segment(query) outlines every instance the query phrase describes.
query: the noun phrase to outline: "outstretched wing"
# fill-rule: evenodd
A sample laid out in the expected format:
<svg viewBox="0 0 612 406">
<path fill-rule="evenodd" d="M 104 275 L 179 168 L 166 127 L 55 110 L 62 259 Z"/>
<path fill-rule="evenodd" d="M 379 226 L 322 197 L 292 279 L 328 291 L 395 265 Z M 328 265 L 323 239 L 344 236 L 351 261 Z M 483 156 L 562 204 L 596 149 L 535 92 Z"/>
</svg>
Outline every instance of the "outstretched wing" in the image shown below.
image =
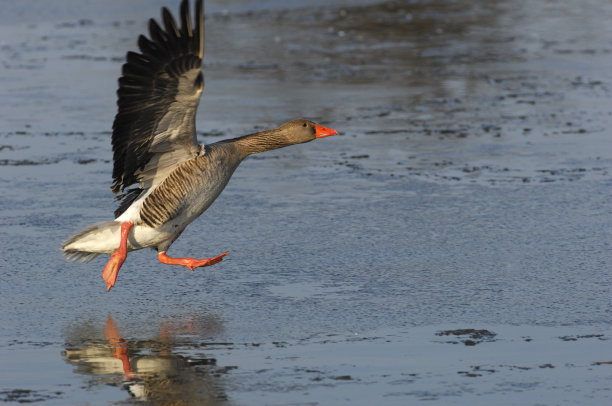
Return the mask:
<svg viewBox="0 0 612 406">
<path fill-rule="evenodd" d="M 153 18 L 149 22 L 150 40 L 141 34 L 138 41 L 140 53 L 128 52 L 127 61 L 123 66 L 118 89 L 118 112 L 114 120 L 112 140 L 114 159 L 112 192 L 117 193 L 137 182 L 142 189 L 161 182 L 174 167 L 196 155 L 199 150 L 196 139 L 195 118 L 204 83 L 201 71 L 203 52 L 203 11 L 202 0 L 196 0 L 195 11 L 195 27 L 190 14 L 188 0 L 183 0 L 180 6 L 180 28 L 167 8 L 162 9 L 163 29 Z"/>
</svg>

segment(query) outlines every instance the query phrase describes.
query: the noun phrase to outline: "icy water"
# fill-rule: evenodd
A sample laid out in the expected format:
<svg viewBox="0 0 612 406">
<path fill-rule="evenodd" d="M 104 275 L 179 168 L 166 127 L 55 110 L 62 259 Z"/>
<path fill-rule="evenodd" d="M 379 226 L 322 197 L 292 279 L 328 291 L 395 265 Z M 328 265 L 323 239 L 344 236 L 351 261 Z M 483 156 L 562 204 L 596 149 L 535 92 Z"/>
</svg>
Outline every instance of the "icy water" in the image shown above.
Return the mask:
<svg viewBox="0 0 612 406">
<path fill-rule="evenodd" d="M 303 116 L 339 130 L 341 135 L 256 156 L 243 163 L 218 201 L 177 240 L 169 254 L 206 257 L 230 250 L 223 263 L 191 272 L 158 264 L 154 251 L 131 252 L 109 294 L 100 276 L 106 257 L 85 265 L 64 262 L 58 247 L 75 229 L 112 217 L 110 129 L 115 112 L 116 83 L 124 57 L 164 4 L 176 13 L 179 1 L 3 1 L 0 17 L 0 244 L 2 248 L 0 291 L 0 401 L 56 405 L 141 404 L 246 405 L 450 405 L 612 405 L 612 24 L 612 3 L 603 0 L 509 1 L 206 1 L 205 91 L 198 115 L 199 139 L 204 143 L 241 135 Z"/>
</svg>

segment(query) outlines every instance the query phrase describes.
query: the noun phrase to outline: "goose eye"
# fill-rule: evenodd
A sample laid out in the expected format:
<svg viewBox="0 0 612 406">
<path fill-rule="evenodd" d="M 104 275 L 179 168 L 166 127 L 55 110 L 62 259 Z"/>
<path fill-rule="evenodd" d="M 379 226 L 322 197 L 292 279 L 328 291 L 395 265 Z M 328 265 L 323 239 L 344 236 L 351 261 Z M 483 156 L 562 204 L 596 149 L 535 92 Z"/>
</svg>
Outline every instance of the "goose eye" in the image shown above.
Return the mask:
<svg viewBox="0 0 612 406">
<path fill-rule="evenodd" d="M 303 123 L 303 127 L 307 127 L 307 124 L 305 123 Z"/>
</svg>

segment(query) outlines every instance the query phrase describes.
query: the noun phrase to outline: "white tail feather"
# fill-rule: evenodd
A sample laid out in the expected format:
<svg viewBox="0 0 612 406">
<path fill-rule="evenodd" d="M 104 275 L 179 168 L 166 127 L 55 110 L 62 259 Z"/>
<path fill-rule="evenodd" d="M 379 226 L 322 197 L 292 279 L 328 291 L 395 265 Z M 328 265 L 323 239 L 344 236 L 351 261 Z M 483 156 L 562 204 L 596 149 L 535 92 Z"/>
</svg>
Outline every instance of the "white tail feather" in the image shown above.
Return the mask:
<svg viewBox="0 0 612 406">
<path fill-rule="evenodd" d="M 81 262 L 88 262 L 92 260 L 102 253 L 111 253 L 116 250 L 119 244 L 120 236 L 120 223 L 115 221 L 108 221 L 94 224 L 78 232 L 66 240 L 62 245 L 63 255 L 67 260 Z"/>
</svg>

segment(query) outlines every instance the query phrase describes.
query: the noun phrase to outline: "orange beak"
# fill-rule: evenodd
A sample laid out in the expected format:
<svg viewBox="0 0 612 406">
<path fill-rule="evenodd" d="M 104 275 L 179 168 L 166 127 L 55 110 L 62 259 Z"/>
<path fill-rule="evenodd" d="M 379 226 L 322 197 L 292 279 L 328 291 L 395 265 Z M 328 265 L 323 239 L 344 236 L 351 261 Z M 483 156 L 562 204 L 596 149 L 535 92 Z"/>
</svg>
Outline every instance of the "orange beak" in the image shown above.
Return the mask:
<svg viewBox="0 0 612 406">
<path fill-rule="evenodd" d="M 338 134 L 338 131 L 333 129 L 318 125 L 315 124 L 315 131 L 316 129 L 315 137 L 317 138 L 321 138 Z"/>
</svg>

